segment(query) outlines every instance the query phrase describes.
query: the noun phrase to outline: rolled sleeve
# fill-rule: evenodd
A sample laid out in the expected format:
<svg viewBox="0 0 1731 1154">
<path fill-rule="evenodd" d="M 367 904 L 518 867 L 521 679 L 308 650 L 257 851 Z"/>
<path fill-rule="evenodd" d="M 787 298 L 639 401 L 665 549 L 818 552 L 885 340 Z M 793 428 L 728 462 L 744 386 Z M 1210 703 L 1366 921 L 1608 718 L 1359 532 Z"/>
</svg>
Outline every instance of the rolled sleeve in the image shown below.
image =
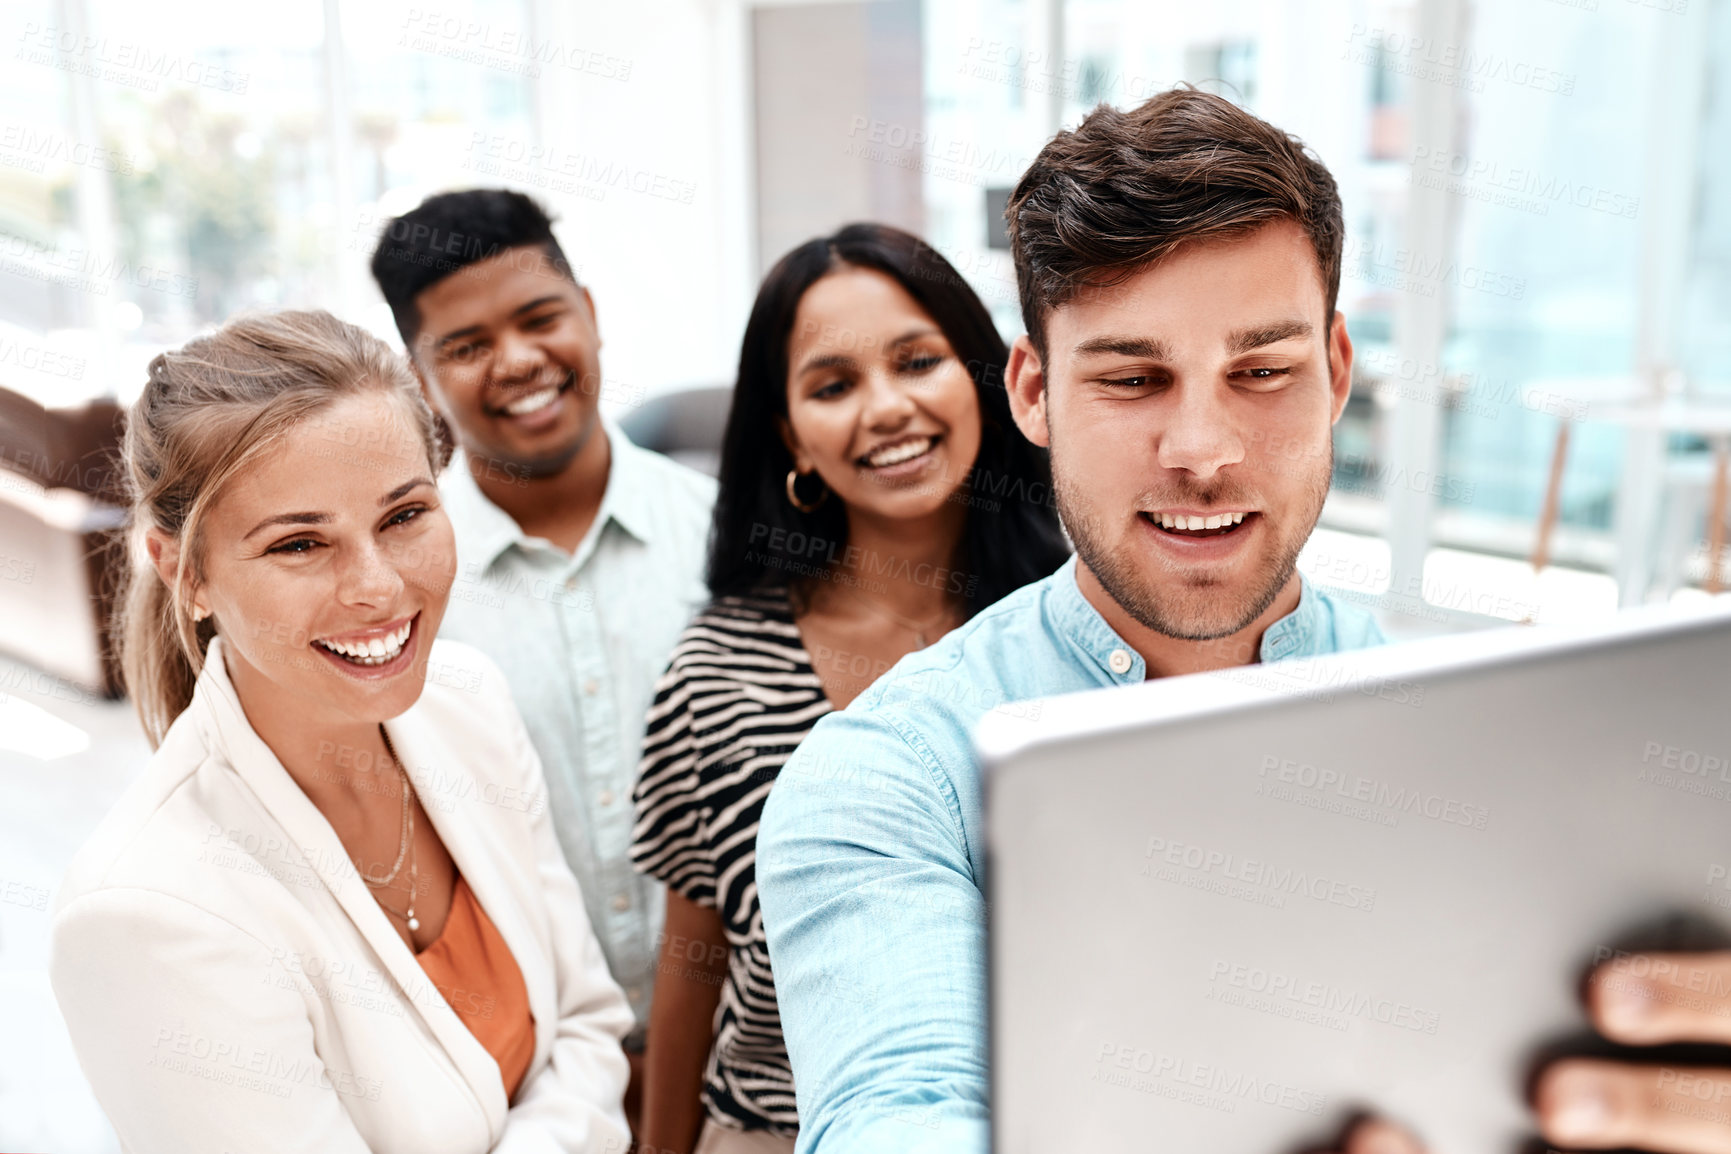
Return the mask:
<svg viewBox="0 0 1731 1154">
<path fill-rule="evenodd" d="M 960 806 L 948 772 L 930 746 L 883 716 L 855 709 L 823 719 L 785 767 L 768 800 L 759 834 L 758 869 L 760 896 L 801 1119 L 798 1151 L 846 1151 L 850 1154 L 984 1151 L 987 1143 L 985 1016 L 985 906 L 970 860 Z"/>
</svg>

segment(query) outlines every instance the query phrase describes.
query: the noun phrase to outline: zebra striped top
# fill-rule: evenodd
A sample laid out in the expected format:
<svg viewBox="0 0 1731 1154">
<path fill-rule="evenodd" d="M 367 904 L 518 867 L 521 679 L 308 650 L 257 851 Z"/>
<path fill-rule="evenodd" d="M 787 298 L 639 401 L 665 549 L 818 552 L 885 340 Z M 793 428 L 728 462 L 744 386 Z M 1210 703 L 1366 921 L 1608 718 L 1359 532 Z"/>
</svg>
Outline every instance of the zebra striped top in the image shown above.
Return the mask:
<svg viewBox="0 0 1731 1154">
<path fill-rule="evenodd" d="M 664 881 L 684 898 L 720 912 L 729 945 L 729 961 L 705 1077 L 706 1111 L 723 1125 L 793 1137 L 799 1128 L 791 1070 L 785 1047 L 755 881 L 755 842 L 764 804 L 782 766 L 830 705 L 799 636 L 785 588 L 713 600 L 686 628 L 654 693 L 634 795 L 636 818 L 631 854 L 635 867 Z"/>
</svg>

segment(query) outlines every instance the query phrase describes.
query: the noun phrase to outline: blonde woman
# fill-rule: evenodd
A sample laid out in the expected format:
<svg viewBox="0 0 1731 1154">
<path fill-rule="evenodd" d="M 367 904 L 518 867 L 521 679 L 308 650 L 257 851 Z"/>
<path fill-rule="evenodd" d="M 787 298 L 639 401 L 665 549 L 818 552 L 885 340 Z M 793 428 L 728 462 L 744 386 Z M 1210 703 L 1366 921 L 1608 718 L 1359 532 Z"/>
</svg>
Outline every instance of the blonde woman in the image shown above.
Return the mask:
<svg viewBox="0 0 1731 1154">
<path fill-rule="evenodd" d="M 375 338 L 320 311 L 248 316 L 151 362 L 149 383 L 130 415 L 124 454 L 134 493 L 135 560 L 122 643 L 127 685 L 157 753 L 75 860 L 57 900 L 51 965 L 54 987 L 84 1069 L 127 1150 L 141 1153 L 625 1151 L 629 1140 L 620 1104 L 628 1070 L 619 1042 L 634 1020 L 604 962 L 548 819 L 541 768 L 498 670 L 476 651 L 435 639 L 455 574 L 453 539 L 434 481 L 446 455 L 410 370 Z"/>
</svg>

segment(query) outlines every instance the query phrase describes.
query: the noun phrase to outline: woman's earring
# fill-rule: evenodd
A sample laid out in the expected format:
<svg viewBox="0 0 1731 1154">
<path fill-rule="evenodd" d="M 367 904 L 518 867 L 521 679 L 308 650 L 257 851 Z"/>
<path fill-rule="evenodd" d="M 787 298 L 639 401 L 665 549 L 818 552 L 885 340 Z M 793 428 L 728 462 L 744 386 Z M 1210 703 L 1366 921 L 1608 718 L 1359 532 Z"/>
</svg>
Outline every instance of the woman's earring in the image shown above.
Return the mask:
<svg viewBox="0 0 1731 1154">
<path fill-rule="evenodd" d="M 192 616 L 195 623 L 202 623 L 209 615 L 208 611 L 194 609 Z"/>
<path fill-rule="evenodd" d="M 830 491 L 826 485 L 817 500 L 809 504 L 801 502 L 796 490 L 796 482 L 802 475 L 795 469 L 790 469 L 786 478 L 786 494 L 791 505 L 798 511 L 808 514 L 813 512 L 826 501 Z"/>
</svg>

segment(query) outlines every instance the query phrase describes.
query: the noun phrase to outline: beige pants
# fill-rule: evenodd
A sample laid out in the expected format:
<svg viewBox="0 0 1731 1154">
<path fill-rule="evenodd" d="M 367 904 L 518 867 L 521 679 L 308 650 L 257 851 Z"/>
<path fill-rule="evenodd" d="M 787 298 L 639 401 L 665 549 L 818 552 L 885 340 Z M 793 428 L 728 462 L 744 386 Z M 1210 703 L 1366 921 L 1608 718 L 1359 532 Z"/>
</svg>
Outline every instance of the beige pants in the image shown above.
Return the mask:
<svg viewBox="0 0 1731 1154">
<path fill-rule="evenodd" d="M 793 1139 L 779 1137 L 767 1131 L 739 1131 L 723 1128 L 710 1119 L 705 1119 L 694 1154 L 793 1154 L 795 1143 Z"/>
</svg>

